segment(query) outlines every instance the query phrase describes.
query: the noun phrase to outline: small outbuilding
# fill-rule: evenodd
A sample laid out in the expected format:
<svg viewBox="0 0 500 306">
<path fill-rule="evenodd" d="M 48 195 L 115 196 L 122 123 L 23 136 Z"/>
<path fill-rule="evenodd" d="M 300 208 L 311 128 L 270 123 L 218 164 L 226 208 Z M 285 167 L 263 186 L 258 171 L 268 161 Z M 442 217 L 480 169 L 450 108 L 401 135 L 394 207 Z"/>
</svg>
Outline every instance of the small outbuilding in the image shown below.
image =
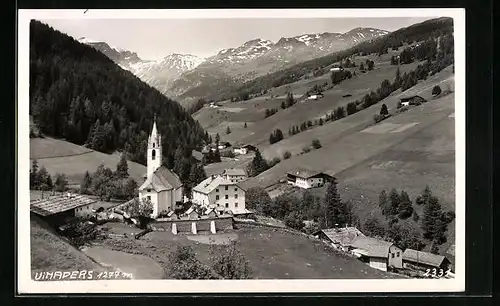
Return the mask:
<svg viewBox="0 0 500 306">
<path fill-rule="evenodd" d="M 406 249 L 403 254 L 403 264 L 404 268 L 417 270 L 438 269 L 442 269 L 444 273 L 451 267 L 451 263 L 449 259 L 444 256 L 416 250 L 412 249 Z"/>
</svg>

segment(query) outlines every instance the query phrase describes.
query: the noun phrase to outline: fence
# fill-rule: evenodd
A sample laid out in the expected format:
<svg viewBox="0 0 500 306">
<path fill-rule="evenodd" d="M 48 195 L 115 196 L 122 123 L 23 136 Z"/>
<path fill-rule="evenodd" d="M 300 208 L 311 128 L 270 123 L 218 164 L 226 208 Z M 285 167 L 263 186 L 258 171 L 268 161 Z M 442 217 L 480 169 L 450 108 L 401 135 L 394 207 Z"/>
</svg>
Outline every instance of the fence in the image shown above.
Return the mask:
<svg viewBox="0 0 500 306">
<path fill-rule="evenodd" d="M 210 231 L 212 220 L 215 224 L 215 231 L 221 231 L 233 229 L 233 217 L 227 216 L 229 217 L 219 217 L 207 219 L 183 220 L 163 220 L 159 221 L 157 220 L 151 223 L 150 227 L 152 231 L 165 231 L 172 232 L 172 228 L 175 223 L 176 231 L 178 233 L 193 233 L 193 223 L 195 224 L 196 232 L 203 231 Z"/>
</svg>

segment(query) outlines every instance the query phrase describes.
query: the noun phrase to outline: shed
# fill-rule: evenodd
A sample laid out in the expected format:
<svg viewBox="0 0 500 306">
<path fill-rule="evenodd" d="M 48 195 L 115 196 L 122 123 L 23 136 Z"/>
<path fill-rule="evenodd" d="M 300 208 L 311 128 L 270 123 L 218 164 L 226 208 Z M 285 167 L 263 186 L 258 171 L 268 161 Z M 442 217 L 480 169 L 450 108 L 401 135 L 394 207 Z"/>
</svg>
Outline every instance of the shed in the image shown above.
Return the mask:
<svg viewBox="0 0 500 306">
<path fill-rule="evenodd" d="M 412 95 L 414 96 L 403 97 L 405 98 L 400 98 L 401 105 L 402 103 L 408 102 L 409 105 L 419 105 L 425 102 L 427 102 L 427 100 L 417 95 Z"/>
<path fill-rule="evenodd" d="M 372 267 L 383 271 L 387 271 L 388 267 L 401 268 L 403 267 L 402 262 L 402 250 L 392 243 L 378 239 L 364 236 L 359 236 L 350 243 L 349 242 L 349 247 L 352 253 L 362 261 L 368 263 Z"/>
<path fill-rule="evenodd" d="M 185 214 L 188 218 L 192 220 L 197 219 L 199 219 L 199 215 L 196 210 L 195 210 L 193 206 L 191 206 L 185 213 Z"/>
<path fill-rule="evenodd" d="M 39 216 L 47 222 L 55 226 L 59 226 L 69 221 L 75 217 L 84 217 L 92 214 L 93 206 L 97 201 L 83 195 L 67 193 L 59 193 L 61 194 L 52 195 L 47 198 L 34 200 L 30 202 L 30 211 Z"/>
<path fill-rule="evenodd" d="M 403 267 L 410 269 L 422 270 L 435 268 L 438 269 L 443 269 L 443 273 L 444 272 L 449 269 L 451 264 L 449 259 L 444 256 L 416 250 L 412 249 L 406 249 L 403 254 Z"/>
</svg>

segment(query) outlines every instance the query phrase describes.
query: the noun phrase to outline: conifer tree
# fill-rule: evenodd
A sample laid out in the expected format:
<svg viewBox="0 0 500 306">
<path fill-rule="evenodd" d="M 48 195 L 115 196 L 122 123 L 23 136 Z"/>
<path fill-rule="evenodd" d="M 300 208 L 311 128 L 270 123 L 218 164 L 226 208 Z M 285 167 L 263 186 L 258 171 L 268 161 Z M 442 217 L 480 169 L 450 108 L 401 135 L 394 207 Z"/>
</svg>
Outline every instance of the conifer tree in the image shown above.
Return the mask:
<svg viewBox="0 0 500 306">
<path fill-rule="evenodd" d="M 341 200 L 337 187 L 337 181 L 333 180 L 329 185 L 326 192 L 325 196 L 324 201 L 326 224 L 327 227 L 343 226 L 345 224 L 346 220 L 345 212 L 345 208 Z"/>
<path fill-rule="evenodd" d="M 92 179 L 88 171 L 86 171 L 82 182 L 80 185 L 80 193 L 85 194 L 89 194 L 92 183 Z"/>
<path fill-rule="evenodd" d="M 127 156 L 123 153 L 122 152 L 119 163 L 117 165 L 116 170 L 116 174 L 118 178 L 125 178 L 129 176 L 128 169 L 128 165 L 126 157 Z"/>
<path fill-rule="evenodd" d="M 390 206 L 390 215 L 394 215 L 398 213 L 399 209 L 399 205 L 401 200 L 399 195 L 396 189 L 393 188 L 389 194 Z"/>
<path fill-rule="evenodd" d="M 406 219 L 410 217 L 412 215 L 413 211 L 412 203 L 410 199 L 408 194 L 404 191 L 401 191 L 400 198 L 400 203 L 398 209 L 398 215 L 400 219 Z"/>
</svg>

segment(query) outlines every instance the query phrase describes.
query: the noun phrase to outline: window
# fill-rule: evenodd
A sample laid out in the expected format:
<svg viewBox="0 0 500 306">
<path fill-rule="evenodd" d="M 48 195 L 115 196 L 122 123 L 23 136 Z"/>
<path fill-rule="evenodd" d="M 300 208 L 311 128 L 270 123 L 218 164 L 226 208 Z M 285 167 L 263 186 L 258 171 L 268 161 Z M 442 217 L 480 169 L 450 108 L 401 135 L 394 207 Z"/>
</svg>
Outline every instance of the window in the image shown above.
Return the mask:
<svg viewBox="0 0 500 306">
<path fill-rule="evenodd" d="M 225 207 L 228 208 L 229 207 L 228 203 L 225 203 Z"/>
<path fill-rule="evenodd" d="M 391 254 L 393 259 L 394 257 L 395 259 L 395 254 L 394 253 Z"/>
<path fill-rule="evenodd" d="M 226 199 L 228 199 L 228 195 L 226 193 L 225 198 Z"/>
<path fill-rule="evenodd" d="M 151 200 L 151 196 L 147 196 L 147 199 L 150 200 Z"/>
<path fill-rule="evenodd" d="M 153 148 L 155 148 L 155 143 L 153 143 Z"/>
<path fill-rule="evenodd" d="M 154 150 L 152 150 L 152 160 L 155 160 L 156 155 L 156 151 Z"/>
<path fill-rule="evenodd" d="M 227 191 L 228 190 L 228 186 L 225 186 L 225 190 Z"/>
<path fill-rule="evenodd" d="M 400 257 L 400 252 L 397 252 L 397 257 Z"/>
<path fill-rule="evenodd" d="M 151 192 L 151 189 L 147 189 L 147 192 Z"/>
<path fill-rule="evenodd" d="M 219 200 L 219 195 L 216 195 L 216 200 Z"/>
<path fill-rule="evenodd" d="M 238 189 L 236 188 L 234 190 L 236 193 Z"/>
<path fill-rule="evenodd" d="M 238 194 L 235 194 L 234 197 L 236 200 L 238 198 Z"/>
<path fill-rule="evenodd" d="M 239 207 L 238 206 L 238 204 L 239 203 L 235 202 L 235 208 Z"/>
<path fill-rule="evenodd" d="M 219 189 L 216 189 L 216 192 L 219 192 Z"/>
</svg>

